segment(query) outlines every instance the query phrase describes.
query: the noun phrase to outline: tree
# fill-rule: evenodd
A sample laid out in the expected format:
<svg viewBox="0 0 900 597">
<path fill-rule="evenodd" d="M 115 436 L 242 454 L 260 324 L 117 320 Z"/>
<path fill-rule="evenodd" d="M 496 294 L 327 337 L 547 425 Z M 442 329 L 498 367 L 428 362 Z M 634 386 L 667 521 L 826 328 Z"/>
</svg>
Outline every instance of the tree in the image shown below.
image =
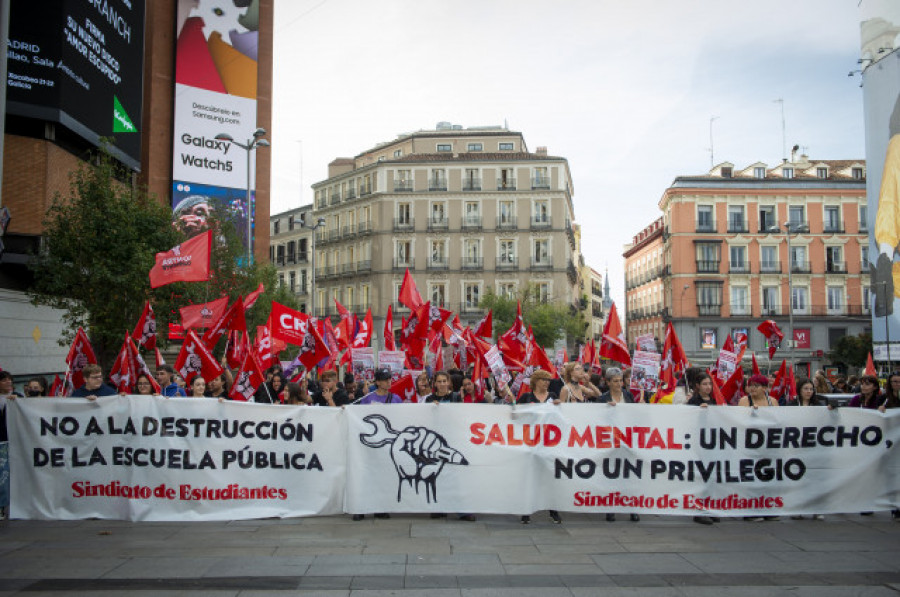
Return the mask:
<svg viewBox="0 0 900 597">
<path fill-rule="evenodd" d="M 851 367 L 861 368 L 865 366 L 869 352 L 872 350 L 872 337 L 870 333 L 862 333 L 856 336 L 845 336 L 838 339 L 833 346 L 831 351 L 828 355 L 833 364 L 844 368 Z"/>
<path fill-rule="evenodd" d="M 528 285 L 516 298 L 510 298 L 496 294 L 489 289 L 479 306 L 485 309 L 492 309 L 495 339 L 513 325 L 517 310 L 517 302 L 521 304 L 524 324 L 531 326 L 536 340 L 541 347 L 552 347 L 556 340 L 564 336 L 568 338 L 582 338 L 587 325 L 582 313 L 567 305 L 541 301 L 534 286 Z"/>
</svg>

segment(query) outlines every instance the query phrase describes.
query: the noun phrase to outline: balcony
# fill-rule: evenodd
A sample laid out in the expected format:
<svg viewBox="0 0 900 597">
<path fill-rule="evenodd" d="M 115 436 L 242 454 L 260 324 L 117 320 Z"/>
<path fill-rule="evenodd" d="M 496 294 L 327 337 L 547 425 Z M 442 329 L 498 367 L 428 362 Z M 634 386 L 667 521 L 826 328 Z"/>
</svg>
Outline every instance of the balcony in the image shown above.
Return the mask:
<svg viewBox="0 0 900 597">
<path fill-rule="evenodd" d="M 360 188 L 360 197 L 366 196 L 372 193 L 372 189 L 370 185 L 362 185 Z"/>
<path fill-rule="evenodd" d="M 429 183 L 428 190 L 433 192 L 448 191 L 447 180 L 438 178 L 438 179 L 433 178 L 429 179 Z"/>
<path fill-rule="evenodd" d="M 483 270 L 483 258 L 479 257 L 473 257 L 467 256 L 462 259 L 461 268 L 463 270 Z"/>
<path fill-rule="evenodd" d="M 550 179 L 547 177 L 533 177 L 531 180 L 531 186 L 532 190 L 550 190 Z"/>
<path fill-rule="evenodd" d="M 438 231 L 445 231 L 449 230 L 449 220 L 445 218 L 440 219 L 436 219 L 432 218 L 428 222 L 427 228 L 429 232 Z"/>
<path fill-rule="evenodd" d="M 748 316 L 752 315 L 750 305 L 745 302 L 743 303 L 734 303 L 729 306 L 729 311 L 731 316 Z"/>
<path fill-rule="evenodd" d="M 579 276 L 578 271 L 574 263 L 569 259 L 567 266 L 567 276 L 570 283 L 574 285 L 578 283 Z"/>
<path fill-rule="evenodd" d="M 826 263 L 826 273 L 844 274 L 848 273 L 847 266 L 846 262 L 840 261 L 831 261 Z"/>
<path fill-rule="evenodd" d="M 426 267 L 428 271 L 445 271 L 449 269 L 449 262 L 445 259 L 433 259 L 428 261 Z"/>
<path fill-rule="evenodd" d="M 498 271 L 514 271 L 518 270 L 518 258 L 515 256 L 510 255 L 497 258 L 495 269 Z"/>
<path fill-rule="evenodd" d="M 276 258 L 276 265 L 280 266 L 284 266 L 285 264 L 285 257 L 283 253 L 279 254 Z"/>
<path fill-rule="evenodd" d="M 718 260 L 696 260 L 697 273 L 712 273 L 719 274 L 720 261 Z"/>
<path fill-rule="evenodd" d="M 393 187 L 394 185 L 394 192 L 412 192 L 414 189 L 414 185 L 412 180 L 394 180 Z"/>
<path fill-rule="evenodd" d="M 372 268 L 371 260 L 361 260 L 356 262 L 356 272 L 370 272 Z"/>
<path fill-rule="evenodd" d="M 350 275 L 355 273 L 355 269 L 356 265 L 354 261 L 350 263 L 345 263 L 340 265 L 340 275 Z"/>
<path fill-rule="evenodd" d="M 532 256 L 531 262 L 530 269 L 537 271 L 548 271 L 553 269 L 553 265 L 549 258 L 537 259 Z"/>
<path fill-rule="evenodd" d="M 576 247 L 576 241 L 574 231 L 572 226 L 570 222 L 566 222 L 566 226 L 565 229 L 566 233 L 571 249 L 574 251 Z"/>
<path fill-rule="evenodd" d="M 780 306 L 774 305 L 766 305 L 761 308 L 760 312 L 760 316 L 766 317 L 770 317 L 784 315 L 784 311 Z"/>
<path fill-rule="evenodd" d="M 339 204 L 341 200 L 341 196 L 340 193 L 334 193 L 333 195 L 332 193 L 329 203 L 329 205 L 335 205 Z"/>
<path fill-rule="evenodd" d="M 516 191 L 516 178 L 505 178 L 507 179 L 497 178 L 497 191 Z"/>
<path fill-rule="evenodd" d="M 764 261 L 760 263 L 760 274 L 778 274 L 782 273 L 782 267 L 780 263 L 774 262 L 768 262 Z"/>
<path fill-rule="evenodd" d="M 373 226 L 371 221 L 367 221 L 363 222 L 359 222 L 357 225 L 357 234 L 362 235 L 366 235 L 371 234 L 373 230 Z"/>
<path fill-rule="evenodd" d="M 304 264 L 309 262 L 309 257 L 308 253 L 302 252 L 298 255 L 297 262 L 297 263 Z"/>
<path fill-rule="evenodd" d="M 804 233 L 809 231 L 808 223 L 805 219 L 789 218 L 789 224 L 790 230 L 795 233 L 797 232 Z"/>
<path fill-rule="evenodd" d="M 823 233 L 830 234 L 844 234 L 845 230 L 843 226 L 839 223 L 831 222 L 826 222 L 823 229 Z"/>
<path fill-rule="evenodd" d="M 698 305 L 698 311 L 700 316 L 721 316 L 721 305 L 707 305 Z"/>
<path fill-rule="evenodd" d="M 398 272 L 402 273 L 405 269 L 415 270 L 415 263 L 414 259 L 402 259 L 394 258 L 392 264 L 392 268 L 394 272 Z"/>
<path fill-rule="evenodd" d="M 344 237 L 350 236 L 354 234 L 355 232 L 355 227 L 353 224 L 349 224 L 342 227 L 341 232 Z"/>
<path fill-rule="evenodd" d="M 460 228 L 464 231 L 481 230 L 482 228 L 482 217 L 479 215 L 469 215 L 464 217 Z"/>
<path fill-rule="evenodd" d="M 747 223 L 740 221 L 730 221 L 727 228 L 727 232 L 733 234 L 744 234 L 749 232 L 749 229 Z"/>
<path fill-rule="evenodd" d="M 551 220 L 549 216 L 532 216 L 530 226 L 532 230 L 539 230 L 550 229 L 552 225 Z"/>
<path fill-rule="evenodd" d="M 406 231 L 407 232 L 411 232 L 415 230 L 414 218 L 407 218 L 395 218 L 393 221 L 393 230 L 396 232 Z"/>
<path fill-rule="evenodd" d="M 299 285 L 295 291 L 296 296 L 307 296 L 309 293 L 309 287 L 305 285 Z"/>
<path fill-rule="evenodd" d="M 478 304 L 470 301 L 465 301 L 459 304 L 459 313 L 465 313 L 482 312 L 483 310 Z"/>
<path fill-rule="evenodd" d="M 811 263 L 808 261 L 794 261 L 790 263 L 791 273 L 807 274 L 811 273 Z"/>
<path fill-rule="evenodd" d="M 357 197 L 356 190 L 355 188 L 351 188 L 347 190 L 346 200 L 352 200 L 356 198 Z"/>
<path fill-rule="evenodd" d="M 476 178 L 470 178 L 463 181 L 462 191 L 482 191 L 482 181 L 480 177 Z"/>
<path fill-rule="evenodd" d="M 328 235 L 326 230 L 315 230 L 315 243 L 320 244 L 328 242 Z"/>
<path fill-rule="evenodd" d="M 496 225 L 497 230 L 515 230 L 518 228 L 516 216 L 502 215 L 498 218 Z"/>
<path fill-rule="evenodd" d="M 698 223 L 695 228 L 696 233 L 716 233 L 717 231 L 715 225 L 712 223 Z"/>
<path fill-rule="evenodd" d="M 745 262 L 731 262 L 729 265 L 729 273 L 742 274 L 750 274 L 750 268 L 749 263 Z"/>
</svg>

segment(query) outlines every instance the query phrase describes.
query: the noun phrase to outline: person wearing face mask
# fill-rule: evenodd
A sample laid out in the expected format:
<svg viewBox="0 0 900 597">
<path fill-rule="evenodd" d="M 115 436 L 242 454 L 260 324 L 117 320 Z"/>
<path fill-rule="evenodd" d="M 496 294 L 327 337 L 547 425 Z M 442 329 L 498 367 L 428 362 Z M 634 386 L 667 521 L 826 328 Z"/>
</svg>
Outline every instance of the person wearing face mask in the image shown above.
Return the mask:
<svg viewBox="0 0 900 597">
<path fill-rule="evenodd" d="M 39 376 L 30 379 L 25 383 L 24 392 L 26 397 L 39 397 L 47 395 L 47 380 Z"/>
</svg>

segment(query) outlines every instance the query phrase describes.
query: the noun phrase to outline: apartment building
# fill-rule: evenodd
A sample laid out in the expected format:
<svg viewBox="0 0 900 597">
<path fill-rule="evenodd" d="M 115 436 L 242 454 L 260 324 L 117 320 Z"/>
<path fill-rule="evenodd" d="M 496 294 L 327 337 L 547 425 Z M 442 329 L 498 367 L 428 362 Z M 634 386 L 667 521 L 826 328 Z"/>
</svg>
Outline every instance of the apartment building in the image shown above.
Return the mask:
<svg viewBox="0 0 900 597">
<path fill-rule="evenodd" d="M 755 327 L 764 319 L 774 319 L 787 336 L 792 316 L 794 353 L 800 372 L 825 365 L 827 354 L 838 338 L 871 330 L 864 160 L 816 160 L 794 153 L 790 160 L 771 167 L 760 162 L 738 170 L 732 163 L 721 163 L 703 176 L 678 176 L 658 202 L 663 215 L 626 245 L 626 328 L 629 342 L 644 332 L 663 338 L 666 324 L 672 320 L 691 361 L 702 364 L 711 362 L 726 336 L 740 332 L 749 334 L 749 350 L 765 355 L 765 340 Z M 778 355 L 787 356 L 787 342 Z"/>
<path fill-rule="evenodd" d="M 301 311 L 307 312 L 312 282 L 312 231 L 303 225 L 305 221 L 310 225 L 316 223 L 311 221 L 312 206 L 311 204 L 270 216 L 270 262 L 276 267 L 280 284 L 288 288 L 300 301 Z"/>
<path fill-rule="evenodd" d="M 488 291 L 511 296 L 533 283 L 541 299 L 580 306 L 580 252 L 575 238 L 572 176 L 566 158 L 548 155 L 545 147 L 530 153 L 522 134 L 502 127 L 469 127 L 440 123 L 433 129 L 404 134 L 350 158 L 338 158 L 329 165 L 329 178 L 314 184 L 314 217 L 325 219 L 325 226 L 316 232 L 316 315 L 334 315 L 334 297 L 359 314 L 371 307 L 379 331 L 389 305 L 393 305 L 396 327 L 406 310 L 397 300 L 404 273 L 409 268 L 424 298 L 458 313 L 465 324 L 477 322 L 483 314 L 479 303 Z"/>
</svg>

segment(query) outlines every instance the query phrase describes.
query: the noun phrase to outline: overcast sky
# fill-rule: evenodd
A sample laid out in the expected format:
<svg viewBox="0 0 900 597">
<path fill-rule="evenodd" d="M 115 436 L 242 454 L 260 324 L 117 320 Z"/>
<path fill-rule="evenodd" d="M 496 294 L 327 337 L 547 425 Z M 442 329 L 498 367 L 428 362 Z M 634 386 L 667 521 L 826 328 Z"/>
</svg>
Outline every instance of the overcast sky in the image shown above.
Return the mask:
<svg viewBox="0 0 900 597">
<path fill-rule="evenodd" d="M 275 59 L 272 140 L 272 214 L 312 202 L 311 184 L 327 177 L 327 164 L 338 155 L 350 157 L 404 132 L 433 128 L 440 120 L 468 126 L 503 125 L 522 132 L 530 150 L 547 145 L 549 154 L 568 158 L 574 183 L 575 220 L 584 228 L 582 251 L 587 263 L 602 273 L 608 266 L 613 297 L 621 308 L 624 297 L 623 245 L 660 215 L 657 201 L 676 176 L 704 173 L 710 168 L 710 120 L 713 116 L 714 162 L 732 161 L 739 169 L 759 160 L 773 166 L 783 157 L 781 105 L 773 100 L 783 99 L 787 148 L 798 143 L 814 159 L 864 159 L 862 99 L 859 76 L 847 77 L 859 58 L 859 0 L 674 0 L 451 0 L 380 0 L 292 0 L 275 2 Z"/>
</svg>

